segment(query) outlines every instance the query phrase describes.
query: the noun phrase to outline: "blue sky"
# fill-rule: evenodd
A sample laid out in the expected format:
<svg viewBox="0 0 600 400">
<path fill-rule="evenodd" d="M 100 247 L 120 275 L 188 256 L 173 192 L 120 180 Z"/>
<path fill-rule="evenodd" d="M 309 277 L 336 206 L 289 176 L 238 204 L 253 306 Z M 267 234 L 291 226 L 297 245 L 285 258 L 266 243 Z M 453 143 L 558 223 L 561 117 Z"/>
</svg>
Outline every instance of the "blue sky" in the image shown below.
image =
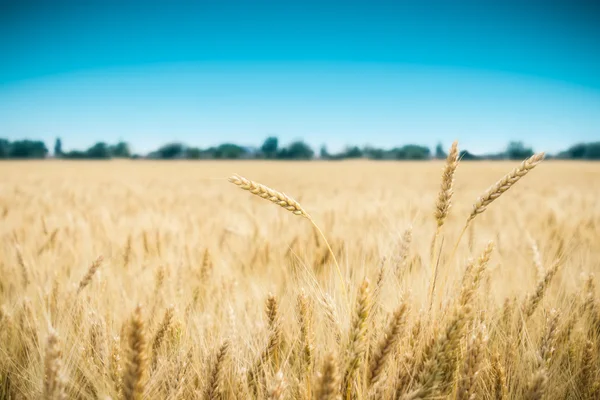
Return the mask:
<svg viewBox="0 0 600 400">
<path fill-rule="evenodd" d="M 277 135 L 283 143 L 302 138 L 316 147 L 326 143 L 334 151 L 348 144 L 392 146 L 411 142 L 433 146 L 440 140 L 446 146 L 455 139 L 472 152 L 499 150 L 510 140 L 522 140 L 539 150 L 556 151 L 578 141 L 600 140 L 600 7 L 589 1 L 429 1 L 413 2 L 293 1 L 99 2 L 8 2 L 0 0 L 0 138 L 42 138 L 51 147 L 55 137 L 61 136 L 66 149 L 87 147 L 100 140 L 111 142 L 123 139 L 131 143 L 135 151 L 146 152 L 172 140 L 203 147 L 227 141 L 257 145 L 268 135 Z"/>
</svg>

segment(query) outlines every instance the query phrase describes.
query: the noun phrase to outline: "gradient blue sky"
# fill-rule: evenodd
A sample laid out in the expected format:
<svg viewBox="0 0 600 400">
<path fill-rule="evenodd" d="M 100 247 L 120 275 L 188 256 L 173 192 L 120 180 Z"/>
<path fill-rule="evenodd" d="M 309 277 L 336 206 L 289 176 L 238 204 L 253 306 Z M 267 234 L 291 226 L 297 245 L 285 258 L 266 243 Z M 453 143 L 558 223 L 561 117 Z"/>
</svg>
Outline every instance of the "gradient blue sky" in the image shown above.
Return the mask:
<svg viewBox="0 0 600 400">
<path fill-rule="evenodd" d="M 61 136 L 66 149 L 87 147 L 98 141 L 128 140 L 136 152 L 146 152 L 172 140 L 203 147 L 227 141 L 259 145 L 267 135 L 277 135 L 283 143 L 302 137 L 315 147 L 325 144 L 335 151 L 349 144 L 391 146 L 413 142 L 433 147 L 440 140 L 446 147 L 454 138 L 473 153 L 502 149 L 509 140 L 522 140 L 539 150 L 556 151 L 579 141 L 600 140 L 600 4 L 592 1 L 416 1 L 412 2 L 350 1 L 201 1 L 191 2 L 121 1 L 33 2 L 0 0 L 0 138 L 43 138 L 51 148 L 55 137 Z"/>
</svg>

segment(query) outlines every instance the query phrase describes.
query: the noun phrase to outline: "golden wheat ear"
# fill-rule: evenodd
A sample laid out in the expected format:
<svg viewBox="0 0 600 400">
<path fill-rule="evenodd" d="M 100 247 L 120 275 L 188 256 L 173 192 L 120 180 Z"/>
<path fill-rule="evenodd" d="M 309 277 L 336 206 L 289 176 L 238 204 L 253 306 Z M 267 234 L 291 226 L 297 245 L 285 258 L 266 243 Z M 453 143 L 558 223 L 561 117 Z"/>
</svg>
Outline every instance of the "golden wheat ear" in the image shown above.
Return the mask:
<svg viewBox="0 0 600 400">
<path fill-rule="evenodd" d="M 248 191 L 253 194 L 269 201 L 282 207 L 296 215 L 298 215 L 308 219 L 322 237 L 334 261 L 341 283 L 342 288 L 346 297 L 347 295 L 344 279 L 336 257 L 329 243 L 321 230 L 312 218 L 302 207 L 299 203 L 284 193 L 268 187 L 267 186 L 235 174 L 228 178 L 229 181 L 244 190 Z"/>
<path fill-rule="evenodd" d="M 240 176 L 235 174 L 228 178 L 229 182 L 233 183 L 242 189 L 248 191 L 253 194 L 269 201 L 282 207 L 296 215 L 302 216 L 309 219 L 311 219 L 307 212 L 303 209 L 299 203 L 284 193 L 270 188 L 265 185 L 259 183 Z"/>
<path fill-rule="evenodd" d="M 452 252 L 450 259 L 454 257 L 457 248 L 465 232 L 474 218 L 485 211 L 488 205 L 498 198 L 515 184 L 529 172 L 545 159 L 545 152 L 540 152 L 523 161 L 519 166 L 515 168 L 486 190 L 474 203 L 472 211 L 467 220 L 461 232 Z"/>
<path fill-rule="evenodd" d="M 542 152 L 541 153 L 535 154 L 521 163 L 521 164 L 490 187 L 479 197 L 473 206 L 473 210 L 468 219 L 467 223 L 486 210 L 487 206 L 509 189 L 544 159 L 546 153 Z"/>
</svg>

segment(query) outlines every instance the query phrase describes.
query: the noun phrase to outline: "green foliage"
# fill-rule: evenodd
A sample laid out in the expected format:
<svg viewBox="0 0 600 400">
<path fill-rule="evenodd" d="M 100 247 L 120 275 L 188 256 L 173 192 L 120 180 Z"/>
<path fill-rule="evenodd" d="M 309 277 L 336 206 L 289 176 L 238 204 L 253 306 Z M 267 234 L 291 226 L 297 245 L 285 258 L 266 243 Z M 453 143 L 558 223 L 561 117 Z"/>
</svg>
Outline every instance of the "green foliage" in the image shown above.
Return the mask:
<svg viewBox="0 0 600 400">
<path fill-rule="evenodd" d="M 346 159 L 347 158 L 361 158 L 363 155 L 363 151 L 359 148 L 355 146 L 354 147 L 350 147 L 346 149 L 344 153 Z"/>
<path fill-rule="evenodd" d="M 185 158 L 188 159 L 198 159 L 202 158 L 202 150 L 196 147 L 188 147 L 185 152 Z"/>
<path fill-rule="evenodd" d="M 569 149 L 558 154 L 558 158 L 567 159 L 592 160 L 600 160 L 600 142 L 594 142 L 590 143 L 582 143 L 571 146 Z"/>
<path fill-rule="evenodd" d="M 0 139 L 0 159 L 4 159 L 9 158 L 10 150 L 10 143 L 8 140 L 4 139 Z"/>
<path fill-rule="evenodd" d="M 481 158 L 479 157 L 474 155 L 466 150 L 463 150 L 459 152 L 459 159 L 462 160 L 466 161 L 471 160 L 478 160 Z"/>
<path fill-rule="evenodd" d="M 506 157 L 512 160 L 522 160 L 531 157 L 534 153 L 532 149 L 527 147 L 521 142 L 513 142 L 515 141 L 509 143 L 505 152 Z"/>
<path fill-rule="evenodd" d="M 155 152 L 151 153 L 151 158 L 166 159 L 173 159 L 182 158 L 184 154 L 185 148 L 183 144 L 179 143 L 170 143 L 161 147 Z"/>
<path fill-rule="evenodd" d="M 435 154 L 435 158 L 438 159 L 445 159 L 447 156 L 447 154 L 444 149 L 441 143 L 438 143 L 436 147 Z"/>
<path fill-rule="evenodd" d="M 23 159 L 29 158 L 36 159 L 40 159 L 45 158 L 48 153 L 48 150 L 44 142 L 40 141 L 25 140 L 21 140 L 10 143 L 8 147 L 8 158 Z"/>
<path fill-rule="evenodd" d="M 396 148 L 392 150 L 393 158 L 401 160 L 424 160 L 430 158 L 430 149 L 426 147 L 417 145 L 406 145 L 400 148 Z"/>
<path fill-rule="evenodd" d="M 242 147 L 238 145 L 229 143 L 226 143 L 219 146 L 215 149 L 213 154 L 213 158 L 222 159 L 238 159 L 243 158 L 246 154 L 246 150 Z"/>
<path fill-rule="evenodd" d="M 111 158 L 111 155 L 109 147 L 106 143 L 103 142 L 99 142 L 94 145 L 88 149 L 86 153 L 87 153 L 88 158 L 95 159 L 107 159 Z"/>
<path fill-rule="evenodd" d="M 268 137 L 263 143 L 261 147 L 261 151 L 265 157 L 266 158 L 275 158 L 277 154 L 278 148 L 278 138 L 276 137 Z"/>
<path fill-rule="evenodd" d="M 62 146 L 62 141 L 60 138 L 56 138 L 55 144 L 54 147 L 54 157 L 58 158 L 62 157 L 63 153 Z"/>
<path fill-rule="evenodd" d="M 287 147 L 280 150 L 277 155 L 277 158 L 282 159 L 287 159 L 308 160 L 312 159 L 314 155 L 314 152 L 310 146 L 305 143 L 301 141 L 295 141 Z"/>
<path fill-rule="evenodd" d="M 112 156 L 111 149 L 105 142 L 100 142 L 95 144 L 91 147 L 85 151 L 74 150 L 66 153 L 62 153 L 62 158 L 69 159 L 110 159 Z"/>
<path fill-rule="evenodd" d="M 121 158 L 129 158 L 131 157 L 131 153 L 130 148 L 128 143 L 122 141 L 114 145 L 109 147 L 109 152 L 112 157 Z"/>
<path fill-rule="evenodd" d="M 227 143 L 205 149 L 191 147 L 175 142 L 166 144 L 145 156 L 132 154 L 129 144 L 123 140 L 113 145 L 102 142 L 98 142 L 86 150 L 74 150 L 64 153 L 62 139 L 56 138 L 54 145 L 54 156 L 58 158 L 73 159 L 149 158 L 154 159 L 270 159 L 293 160 L 312 160 L 316 154 L 307 143 L 299 140 L 281 148 L 277 137 L 272 136 L 265 139 L 260 148 L 245 147 L 232 143 Z M 388 149 L 384 149 L 368 146 L 361 148 L 357 146 L 349 146 L 341 152 L 333 154 L 329 153 L 325 144 L 320 148 L 319 157 L 325 160 L 340 160 L 358 158 L 365 158 L 373 160 L 425 160 L 433 158 L 429 147 L 413 144 Z M 49 152 L 43 141 L 27 140 L 11 141 L 0 138 L 0 159 L 12 159 L 45 158 Z M 506 159 L 523 160 L 534 154 L 533 149 L 520 142 L 513 141 L 509 143 L 503 152 L 480 155 L 475 155 L 464 149 L 459 153 L 462 160 L 499 160 Z M 600 160 L 600 142 L 576 144 L 554 156 L 561 159 Z M 443 159 L 447 156 L 442 144 L 438 143 L 435 149 L 434 158 Z"/>
<path fill-rule="evenodd" d="M 385 150 L 371 147 L 367 147 L 364 149 L 364 153 L 369 159 L 376 160 L 382 160 L 386 158 L 386 152 Z"/>
</svg>

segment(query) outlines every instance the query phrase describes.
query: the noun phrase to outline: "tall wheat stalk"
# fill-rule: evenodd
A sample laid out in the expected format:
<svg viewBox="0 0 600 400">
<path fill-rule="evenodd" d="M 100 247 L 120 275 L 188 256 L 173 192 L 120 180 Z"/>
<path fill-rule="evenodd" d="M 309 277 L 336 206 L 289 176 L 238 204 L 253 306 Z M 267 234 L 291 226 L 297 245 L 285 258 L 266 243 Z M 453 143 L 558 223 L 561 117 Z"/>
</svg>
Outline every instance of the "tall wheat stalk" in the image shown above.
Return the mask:
<svg viewBox="0 0 600 400">
<path fill-rule="evenodd" d="M 289 211 L 295 215 L 301 216 L 308 219 L 323 239 L 334 261 L 344 294 L 347 295 L 343 276 L 337 259 L 327 239 L 322 231 L 311 216 L 305 211 L 299 203 L 284 193 L 270 188 L 265 185 L 259 183 L 240 176 L 234 173 L 228 180 L 232 183 L 244 190 L 248 191 L 257 196 L 272 202 Z"/>
<path fill-rule="evenodd" d="M 438 271 L 439 261 L 435 256 L 437 240 L 440 234 L 451 207 L 451 201 L 453 194 L 454 175 L 458 165 L 458 142 L 454 141 L 451 146 L 443 170 L 441 188 L 436 203 L 435 215 L 437 226 L 436 231 L 431 246 L 431 255 L 430 253 L 431 263 L 430 294 L 430 308 L 433 301 L 434 289 Z"/>
<path fill-rule="evenodd" d="M 473 206 L 473 209 L 466 222 L 453 249 L 450 259 L 453 259 L 459 244 L 465 232 L 468 228 L 472 220 L 478 215 L 484 212 L 490 204 L 508 190 L 542 161 L 545 156 L 545 152 L 535 154 L 524 161 L 518 166 L 494 184 L 487 189 L 476 201 Z"/>
</svg>

